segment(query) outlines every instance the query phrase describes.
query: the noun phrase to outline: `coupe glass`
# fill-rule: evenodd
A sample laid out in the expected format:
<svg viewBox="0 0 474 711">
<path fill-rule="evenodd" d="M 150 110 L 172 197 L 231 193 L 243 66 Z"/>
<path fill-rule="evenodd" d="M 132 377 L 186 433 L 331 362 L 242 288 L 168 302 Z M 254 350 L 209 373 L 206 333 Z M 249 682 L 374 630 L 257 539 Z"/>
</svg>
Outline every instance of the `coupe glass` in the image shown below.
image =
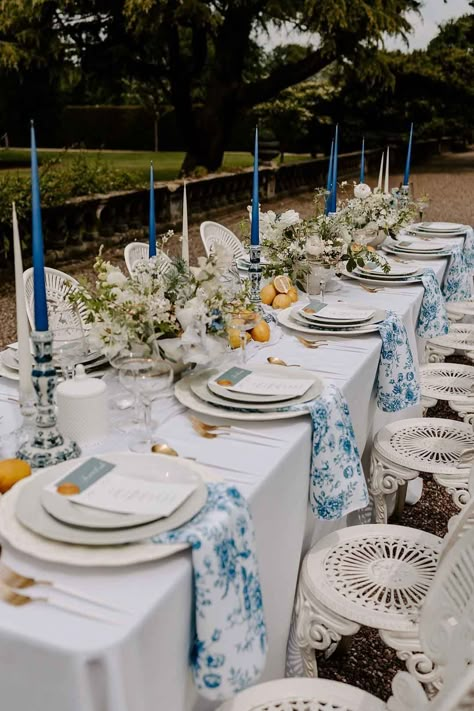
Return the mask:
<svg viewBox="0 0 474 711">
<path fill-rule="evenodd" d="M 255 312 L 247 310 L 238 310 L 231 314 L 230 327 L 239 331 L 240 343 L 240 361 L 243 366 L 247 360 L 246 344 L 247 342 L 247 332 L 253 329 L 262 320 L 262 316 L 259 312 Z"/>
<path fill-rule="evenodd" d="M 151 413 L 152 402 L 167 391 L 173 380 L 173 371 L 170 364 L 153 355 L 149 356 L 138 353 L 132 351 L 116 358 L 114 362 L 114 367 L 118 368 L 120 381 L 123 386 L 136 397 L 142 408 L 141 427 L 131 433 L 129 440 L 129 447 L 132 451 L 141 452 L 150 452 L 152 444 L 155 443 L 153 432 L 155 424 L 152 420 Z"/>
<path fill-rule="evenodd" d="M 56 327 L 53 331 L 53 354 L 62 371 L 64 379 L 73 378 L 75 367 L 88 353 L 88 343 L 81 325 L 77 326 L 72 324 L 67 326 Z"/>
</svg>

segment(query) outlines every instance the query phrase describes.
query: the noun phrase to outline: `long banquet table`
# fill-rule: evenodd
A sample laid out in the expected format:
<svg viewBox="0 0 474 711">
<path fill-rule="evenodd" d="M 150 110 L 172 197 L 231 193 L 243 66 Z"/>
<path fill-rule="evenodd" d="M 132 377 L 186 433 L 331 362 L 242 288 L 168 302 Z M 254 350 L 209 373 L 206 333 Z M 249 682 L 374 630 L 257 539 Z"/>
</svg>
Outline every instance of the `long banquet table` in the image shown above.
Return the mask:
<svg viewBox="0 0 474 711">
<path fill-rule="evenodd" d="M 218 704 L 197 697 L 188 665 L 193 613 L 191 554 L 187 551 L 160 561 L 115 569 L 68 567 L 46 563 L 15 551 L 9 544 L 3 544 L 2 559 L 21 572 L 63 583 L 131 611 L 120 625 L 112 626 L 77 617 L 40 604 L 13 609 L 0 601 L 0 679 L 1 709 L 12 711 L 208 711 Z M 230 441 L 200 439 L 194 433 L 184 412 L 169 413 L 158 433 L 184 456 L 198 456 L 229 482 L 238 486 L 249 502 L 254 522 L 268 636 L 268 658 L 262 681 L 284 676 L 286 646 L 300 559 L 312 543 L 330 531 L 348 524 L 346 519 L 333 522 L 316 521 L 308 506 L 311 429 L 308 417 L 272 423 L 248 423 L 248 427 L 277 434 L 282 439 L 276 448 Z M 394 414 L 382 413 L 375 405 L 374 387 L 381 344 L 379 334 L 351 338 L 331 337 L 329 345 L 313 350 L 305 349 L 288 330 L 274 346 L 263 347 L 252 356 L 252 362 L 264 362 L 270 354 L 315 371 L 341 388 L 348 402 L 359 447 L 367 452 L 375 432 L 390 420 L 421 415 L 420 405 Z M 414 354 L 423 352 L 424 344 L 414 333 L 423 293 L 421 284 L 385 288 L 377 293 L 367 293 L 354 281 L 343 280 L 341 290 L 327 296 L 328 303 L 340 299 L 396 311 L 405 322 Z M 446 257 L 422 262 L 423 266 L 433 268 L 441 284 L 448 263 Z M 119 435 L 114 435 L 93 453 L 125 449 Z M 1 392 L 16 392 L 15 384 L 0 377 Z M 350 515 L 351 522 L 358 522 L 357 514 Z"/>
</svg>

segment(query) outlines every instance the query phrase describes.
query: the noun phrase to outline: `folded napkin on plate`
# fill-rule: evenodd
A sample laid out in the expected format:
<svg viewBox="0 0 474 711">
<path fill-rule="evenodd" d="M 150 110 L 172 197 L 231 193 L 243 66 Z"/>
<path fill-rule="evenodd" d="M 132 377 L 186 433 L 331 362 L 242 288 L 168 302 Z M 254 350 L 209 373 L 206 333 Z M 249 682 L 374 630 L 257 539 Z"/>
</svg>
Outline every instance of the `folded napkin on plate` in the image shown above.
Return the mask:
<svg viewBox="0 0 474 711">
<path fill-rule="evenodd" d="M 461 248 L 458 246 L 453 248 L 450 259 L 442 290 L 446 301 L 458 301 L 470 299 L 472 295 L 472 277 Z"/>
<path fill-rule="evenodd" d="M 468 269 L 474 270 L 474 229 L 470 226 L 466 226 L 466 233 L 464 245 L 464 255 Z"/>
<path fill-rule="evenodd" d="M 329 385 L 319 397 L 309 403 L 281 408 L 281 411 L 307 411 L 312 420 L 312 451 L 310 473 L 310 505 L 315 516 L 320 519 L 328 520 L 339 519 L 353 511 L 366 507 L 368 503 L 367 488 L 347 402 L 339 390 L 335 385 Z"/>
<path fill-rule="evenodd" d="M 210 699 L 219 700 L 227 698 L 255 682 L 263 670 L 267 645 L 263 606 L 255 547 L 254 529 L 247 503 L 237 489 L 223 483 L 208 485 L 208 500 L 202 510 L 186 525 L 151 539 L 156 543 L 187 543 L 191 544 L 194 579 L 195 621 L 195 635 L 191 656 L 191 662 L 195 683 L 202 695 Z"/>
<path fill-rule="evenodd" d="M 413 357 L 405 327 L 398 315 L 393 312 L 389 311 L 386 319 L 378 326 L 382 340 L 382 345 L 378 368 L 377 381 L 377 404 L 380 409 L 386 412 L 395 412 L 416 404 L 420 401 L 420 386 L 418 380 Z"/>
<path fill-rule="evenodd" d="M 424 271 L 422 276 L 422 280 L 424 288 L 424 294 L 417 322 L 416 332 L 419 337 L 426 339 L 441 335 L 447 334 L 449 329 L 449 324 L 444 299 L 437 279 L 433 269 L 429 268 Z"/>
</svg>

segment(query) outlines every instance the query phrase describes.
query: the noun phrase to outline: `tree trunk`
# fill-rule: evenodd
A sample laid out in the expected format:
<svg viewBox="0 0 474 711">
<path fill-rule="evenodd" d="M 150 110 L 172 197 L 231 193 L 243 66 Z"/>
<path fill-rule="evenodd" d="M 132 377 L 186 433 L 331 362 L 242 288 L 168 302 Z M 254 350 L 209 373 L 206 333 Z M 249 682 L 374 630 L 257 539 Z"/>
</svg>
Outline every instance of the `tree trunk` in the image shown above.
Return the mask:
<svg viewBox="0 0 474 711">
<path fill-rule="evenodd" d="M 221 108 L 214 107 L 209 105 L 205 107 L 195 109 L 189 123 L 188 130 L 185 135 L 187 139 L 187 151 L 181 169 L 181 175 L 188 175 L 200 166 L 206 168 L 208 172 L 214 172 L 219 169 L 222 164 L 226 144 L 232 128 L 236 119 L 236 111 L 229 107 Z"/>
</svg>

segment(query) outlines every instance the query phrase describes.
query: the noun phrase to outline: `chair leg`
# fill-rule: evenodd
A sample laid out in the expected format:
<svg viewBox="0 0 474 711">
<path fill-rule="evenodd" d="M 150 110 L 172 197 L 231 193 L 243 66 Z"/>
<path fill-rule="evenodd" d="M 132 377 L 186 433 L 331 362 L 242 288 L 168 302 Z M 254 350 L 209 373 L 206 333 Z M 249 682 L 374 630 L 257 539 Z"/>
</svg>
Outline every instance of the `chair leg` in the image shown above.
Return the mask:
<svg viewBox="0 0 474 711">
<path fill-rule="evenodd" d="M 454 354 L 455 350 L 452 348 L 435 345 L 428 341 L 426 345 L 425 352 L 425 363 L 441 363 L 445 361 L 445 358 Z"/>
<path fill-rule="evenodd" d="M 398 492 L 399 487 L 404 487 L 406 492 L 406 486 L 408 481 L 417 477 L 419 473 L 402 467 L 397 467 L 391 463 L 386 462 L 379 458 L 374 449 L 371 456 L 370 467 L 369 490 L 374 502 L 375 512 L 375 522 L 381 524 L 386 524 L 388 519 L 387 501 L 386 498 L 389 494 L 394 494 Z"/>
<path fill-rule="evenodd" d="M 405 663 L 408 673 L 424 686 L 426 692 L 430 697 L 437 693 L 442 685 L 441 672 L 440 666 L 435 663 L 424 653 L 420 650 L 421 644 L 418 638 L 407 633 L 398 633 L 385 630 L 379 630 L 379 634 L 383 642 L 389 647 L 395 651 L 398 658 Z"/>
<path fill-rule="evenodd" d="M 392 518 L 397 521 L 401 519 L 405 506 L 406 497 L 408 482 L 404 482 L 397 490 L 396 497 L 396 502 L 394 512 Z"/>
<path fill-rule="evenodd" d="M 338 615 L 314 599 L 310 593 L 306 594 L 305 586 L 300 581 L 297 593 L 294 613 L 290 631 L 287 652 L 287 676 L 301 676 L 314 677 L 318 676 L 316 653 L 325 653 L 328 657 L 333 653 L 344 638 L 351 637 L 359 631 L 360 625 Z M 348 644 L 344 640 L 343 644 Z"/>
</svg>

